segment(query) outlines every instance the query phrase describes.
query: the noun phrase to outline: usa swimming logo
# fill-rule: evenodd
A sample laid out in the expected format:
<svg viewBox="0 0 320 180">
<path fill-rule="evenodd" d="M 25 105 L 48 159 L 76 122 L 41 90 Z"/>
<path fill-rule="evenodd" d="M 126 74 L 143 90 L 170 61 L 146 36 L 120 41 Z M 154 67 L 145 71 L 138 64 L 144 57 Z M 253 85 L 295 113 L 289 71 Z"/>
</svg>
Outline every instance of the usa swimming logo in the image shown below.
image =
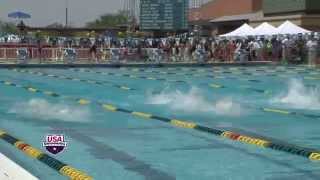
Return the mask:
<svg viewBox="0 0 320 180">
<path fill-rule="evenodd" d="M 53 134 L 51 135 L 47 135 L 44 142 L 43 141 L 43 146 L 45 147 L 47 151 L 53 154 L 57 154 L 63 151 L 67 145 L 67 143 L 65 141 L 64 135 L 60 134 Z"/>
</svg>

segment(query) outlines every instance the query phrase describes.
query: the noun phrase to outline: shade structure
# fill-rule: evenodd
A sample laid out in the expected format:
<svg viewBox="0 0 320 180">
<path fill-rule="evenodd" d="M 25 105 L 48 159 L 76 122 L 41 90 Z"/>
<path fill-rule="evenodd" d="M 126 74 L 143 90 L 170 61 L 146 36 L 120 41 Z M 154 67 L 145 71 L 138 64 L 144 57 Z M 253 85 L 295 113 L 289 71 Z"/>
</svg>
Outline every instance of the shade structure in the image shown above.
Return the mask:
<svg viewBox="0 0 320 180">
<path fill-rule="evenodd" d="M 16 11 L 16 12 L 9 13 L 8 16 L 8 17 L 13 18 L 24 19 L 31 18 L 31 15 L 28 14 L 20 11 Z"/>
<path fill-rule="evenodd" d="M 277 28 L 277 33 L 280 34 L 299 34 L 301 33 L 304 34 L 312 32 L 300 27 L 289 21 L 287 21 L 285 22 Z"/>
<path fill-rule="evenodd" d="M 242 26 L 235 30 L 231 32 L 226 34 L 220 35 L 222 37 L 231 37 L 244 36 L 248 36 L 252 35 L 254 29 L 252 27 L 245 23 L 245 24 L 242 25 Z"/>
<path fill-rule="evenodd" d="M 268 23 L 266 22 L 263 23 L 254 29 L 252 36 L 253 35 L 257 36 L 268 35 L 273 35 L 278 34 L 278 32 L 277 28 L 276 28 Z"/>
</svg>

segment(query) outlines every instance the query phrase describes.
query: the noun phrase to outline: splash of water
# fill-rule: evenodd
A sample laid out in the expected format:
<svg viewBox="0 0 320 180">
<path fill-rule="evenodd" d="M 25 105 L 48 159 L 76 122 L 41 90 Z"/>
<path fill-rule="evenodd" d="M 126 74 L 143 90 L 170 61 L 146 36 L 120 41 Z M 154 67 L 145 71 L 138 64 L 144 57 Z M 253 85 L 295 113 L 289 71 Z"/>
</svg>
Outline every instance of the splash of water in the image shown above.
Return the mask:
<svg viewBox="0 0 320 180">
<path fill-rule="evenodd" d="M 89 109 L 84 108 L 80 107 L 74 107 L 64 104 L 54 104 L 49 102 L 44 99 L 32 99 L 27 102 L 22 102 L 15 104 L 11 109 L 10 107 L 9 113 L 21 115 L 25 117 L 31 118 L 39 120 L 56 120 L 70 122 L 88 122 L 90 118 L 90 113 Z"/>
<path fill-rule="evenodd" d="M 190 91 L 185 93 L 178 90 L 171 92 L 163 91 L 158 94 L 152 94 L 147 97 L 146 104 L 159 105 L 167 105 L 171 109 L 177 111 L 181 111 L 191 113 L 203 112 L 210 113 L 214 113 L 218 115 L 240 116 L 241 112 L 241 108 L 240 105 L 236 103 L 230 98 L 224 98 L 219 100 L 215 102 L 212 102 L 206 99 L 198 88 L 193 87 Z"/>
<path fill-rule="evenodd" d="M 281 94 L 272 99 L 271 103 L 283 104 L 289 107 L 290 108 L 301 109 L 316 110 L 320 110 L 320 91 L 318 88 L 314 87 L 306 87 L 301 80 L 293 79 L 289 81 L 289 86 L 287 92 Z"/>
<path fill-rule="evenodd" d="M 219 115 L 226 115 L 239 116 L 243 113 L 242 112 L 240 104 L 234 102 L 232 98 L 223 98 L 225 99 L 218 100 L 215 105 L 215 112 Z"/>
</svg>

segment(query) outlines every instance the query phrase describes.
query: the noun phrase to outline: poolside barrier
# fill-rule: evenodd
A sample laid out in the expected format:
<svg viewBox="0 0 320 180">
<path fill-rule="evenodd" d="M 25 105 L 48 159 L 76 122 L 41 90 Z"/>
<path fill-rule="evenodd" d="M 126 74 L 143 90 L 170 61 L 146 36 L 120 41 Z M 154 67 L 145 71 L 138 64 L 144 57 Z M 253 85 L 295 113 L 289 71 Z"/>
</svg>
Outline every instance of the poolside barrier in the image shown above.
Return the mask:
<svg viewBox="0 0 320 180">
<path fill-rule="evenodd" d="M 46 154 L 26 143 L 10 135 L 6 132 L 2 130 L 0 130 L 0 139 L 1 139 L 12 145 L 18 149 L 23 152 L 28 156 L 41 162 L 45 164 L 54 170 L 63 175 L 68 177 L 73 180 L 92 180 L 93 178 L 88 175 L 87 174 L 68 165 Z"/>
<path fill-rule="evenodd" d="M 104 109 L 111 112 L 119 112 L 129 114 L 140 118 L 157 120 L 170 124 L 176 127 L 188 129 L 193 129 L 202 132 L 211 134 L 242 143 L 254 145 L 260 147 L 267 148 L 292 154 L 297 155 L 308 158 L 314 161 L 320 161 L 320 150 L 311 150 L 293 145 L 279 143 L 270 141 L 265 139 L 252 137 L 245 135 L 239 134 L 234 132 L 211 128 L 197 124 L 196 123 L 182 120 L 174 119 L 158 116 L 153 115 L 148 113 L 135 111 L 127 109 L 119 108 L 112 104 L 100 103 L 102 102 L 88 100 L 83 98 L 74 99 L 77 103 L 81 105 L 89 105 L 93 103 L 96 103 Z M 44 92 L 49 92 L 26 86 L 18 85 L 11 82 L 5 81 L 0 81 L 0 83 L 10 86 L 22 88 L 27 90 L 33 93 L 41 93 L 53 97 L 62 97 L 58 94 L 50 92 L 49 94 Z M 7 137 L 6 139 L 10 142 L 18 142 L 16 138 Z M 32 156 L 37 157 L 40 155 L 37 151 L 32 151 Z M 17 143 L 17 146 L 22 147 L 24 146 L 23 143 Z M 281 112 L 274 109 L 264 109 L 271 110 L 275 112 Z M 65 171 L 69 170 L 67 167 Z M 0 136 L 2 135 L 0 131 Z M 64 96 L 65 97 L 69 96 Z"/>
</svg>

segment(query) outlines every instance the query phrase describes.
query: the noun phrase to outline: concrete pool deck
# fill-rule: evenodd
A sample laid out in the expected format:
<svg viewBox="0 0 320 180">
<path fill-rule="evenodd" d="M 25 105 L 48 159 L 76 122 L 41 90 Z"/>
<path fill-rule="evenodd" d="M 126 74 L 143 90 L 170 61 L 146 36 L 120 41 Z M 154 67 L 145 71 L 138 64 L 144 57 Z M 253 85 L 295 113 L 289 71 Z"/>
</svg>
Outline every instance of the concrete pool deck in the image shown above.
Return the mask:
<svg viewBox="0 0 320 180">
<path fill-rule="evenodd" d="M 31 174 L 19 165 L 14 162 L 0 152 L 0 179 L 3 180 L 38 180 L 38 178 L 37 178 Z"/>
</svg>

